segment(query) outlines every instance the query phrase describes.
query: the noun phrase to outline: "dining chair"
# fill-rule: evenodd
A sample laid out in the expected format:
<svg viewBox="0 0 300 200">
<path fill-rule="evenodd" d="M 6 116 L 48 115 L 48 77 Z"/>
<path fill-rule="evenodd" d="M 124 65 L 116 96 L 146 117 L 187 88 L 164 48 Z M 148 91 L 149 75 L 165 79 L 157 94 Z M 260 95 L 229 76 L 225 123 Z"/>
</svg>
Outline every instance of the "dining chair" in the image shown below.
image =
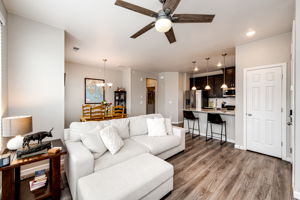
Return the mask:
<svg viewBox="0 0 300 200">
<path fill-rule="evenodd" d="M 106 112 L 106 106 L 104 105 L 94 105 L 96 106 L 92 106 L 91 111 L 91 120 L 105 120 Z"/>
<path fill-rule="evenodd" d="M 91 110 L 92 106 L 88 104 L 83 104 L 82 107 L 82 116 L 80 117 L 80 121 L 85 122 L 83 121 L 87 121 L 91 119 Z"/>
<path fill-rule="evenodd" d="M 125 107 L 120 105 L 116 105 L 118 106 L 114 106 L 112 109 L 112 118 L 114 119 L 125 118 Z"/>
</svg>

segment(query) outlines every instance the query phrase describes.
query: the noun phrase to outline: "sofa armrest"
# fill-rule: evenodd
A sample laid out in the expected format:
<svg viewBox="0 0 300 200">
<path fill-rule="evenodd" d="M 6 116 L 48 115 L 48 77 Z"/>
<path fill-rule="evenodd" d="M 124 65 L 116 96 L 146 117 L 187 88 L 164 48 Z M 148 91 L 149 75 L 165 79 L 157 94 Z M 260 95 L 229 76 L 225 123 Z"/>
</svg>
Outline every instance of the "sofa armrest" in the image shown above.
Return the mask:
<svg viewBox="0 0 300 200">
<path fill-rule="evenodd" d="M 90 151 L 80 142 L 77 142 L 65 141 L 68 152 L 68 156 L 66 156 L 65 163 L 65 169 L 69 184 L 73 200 L 77 200 L 77 186 L 78 180 L 82 177 L 86 176 L 94 172 L 94 157 Z"/>
<path fill-rule="evenodd" d="M 180 127 L 174 126 L 172 127 L 173 135 L 177 136 L 181 138 L 181 142 L 180 145 L 184 151 L 185 147 L 185 129 Z"/>
<path fill-rule="evenodd" d="M 70 129 L 68 128 L 66 129 L 64 129 L 64 140 L 66 141 L 70 140 Z"/>
</svg>

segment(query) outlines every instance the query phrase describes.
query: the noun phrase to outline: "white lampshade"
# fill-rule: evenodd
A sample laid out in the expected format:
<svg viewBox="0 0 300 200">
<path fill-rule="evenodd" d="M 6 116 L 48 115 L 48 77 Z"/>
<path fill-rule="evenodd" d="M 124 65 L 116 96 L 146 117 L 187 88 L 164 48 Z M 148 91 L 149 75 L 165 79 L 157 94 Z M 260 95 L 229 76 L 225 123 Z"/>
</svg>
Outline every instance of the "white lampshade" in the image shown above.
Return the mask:
<svg viewBox="0 0 300 200">
<path fill-rule="evenodd" d="M 95 85 L 98 87 L 104 87 L 105 85 L 105 83 L 99 83 Z"/>
<path fill-rule="evenodd" d="M 212 88 L 208 85 L 206 85 L 205 88 L 205 90 L 210 90 Z"/>
<path fill-rule="evenodd" d="M 155 24 L 155 27 L 158 32 L 167 32 L 171 29 L 172 25 L 172 23 L 170 19 L 168 18 L 161 18 L 157 20 Z"/>
<path fill-rule="evenodd" d="M 108 88 L 109 87 L 112 87 L 113 85 L 113 83 L 109 83 L 111 82 L 107 83 Z"/>
<path fill-rule="evenodd" d="M 192 90 L 196 90 L 198 89 L 194 86 L 193 85 Z"/>
<path fill-rule="evenodd" d="M 16 116 L 12 117 L 6 117 L 2 119 L 3 127 L 2 137 L 12 137 L 14 136 L 26 134 L 32 132 L 32 116 Z"/>
<path fill-rule="evenodd" d="M 223 89 L 227 89 L 228 87 L 225 83 L 220 87 Z"/>
</svg>

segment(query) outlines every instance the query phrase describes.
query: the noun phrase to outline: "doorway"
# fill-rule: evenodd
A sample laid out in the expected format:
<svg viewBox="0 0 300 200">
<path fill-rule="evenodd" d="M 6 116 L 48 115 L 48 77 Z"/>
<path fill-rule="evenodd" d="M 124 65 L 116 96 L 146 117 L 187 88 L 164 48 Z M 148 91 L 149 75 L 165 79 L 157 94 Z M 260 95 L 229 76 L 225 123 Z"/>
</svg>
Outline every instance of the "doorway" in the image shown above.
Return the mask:
<svg viewBox="0 0 300 200">
<path fill-rule="evenodd" d="M 280 64 L 276 65 L 272 65 L 252 68 L 245 69 L 244 74 L 245 85 L 244 89 L 245 95 L 244 101 L 245 109 L 245 139 L 247 149 L 253 151 L 280 158 L 286 153 L 281 151 L 284 149 L 286 144 L 285 135 L 285 123 L 286 101 L 285 99 L 286 95 L 285 71 L 286 69 L 285 64 Z"/>
<path fill-rule="evenodd" d="M 155 104 L 157 85 L 157 80 L 155 79 L 147 78 L 146 81 L 147 96 L 146 103 L 146 114 L 151 114 L 155 113 Z"/>
</svg>

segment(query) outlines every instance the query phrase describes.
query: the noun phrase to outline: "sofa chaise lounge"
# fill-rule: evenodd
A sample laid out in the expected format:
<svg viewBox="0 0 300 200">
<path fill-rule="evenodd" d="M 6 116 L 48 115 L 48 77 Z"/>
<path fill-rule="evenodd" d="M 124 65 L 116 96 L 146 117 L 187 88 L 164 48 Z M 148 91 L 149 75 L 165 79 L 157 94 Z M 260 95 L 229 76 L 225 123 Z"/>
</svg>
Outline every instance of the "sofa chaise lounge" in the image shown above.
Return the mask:
<svg viewBox="0 0 300 200">
<path fill-rule="evenodd" d="M 173 190 L 173 166 L 164 160 L 185 150 L 185 132 L 183 128 L 173 126 L 171 132 L 167 136 L 157 137 L 152 137 L 148 136 L 146 118 L 162 118 L 161 114 L 153 114 L 127 118 L 96 122 L 73 122 L 69 129 L 65 129 L 64 135 L 65 139 L 65 143 L 68 150 L 68 155 L 65 159 L 65 168 L 68 181 L 72 196 L 74 200 L 104 199 L 160 199 Z M 74 139 L 80 133 L 93 128 L 100 124 L 105 127 L 111 125 L 123 127 L 119 131 L 119 136 L 124 140 L 124 145 L 117 153 L 113 155 L 108 151 L 99 157 L 95 155 L 80 141 Z"/>
</svg>

